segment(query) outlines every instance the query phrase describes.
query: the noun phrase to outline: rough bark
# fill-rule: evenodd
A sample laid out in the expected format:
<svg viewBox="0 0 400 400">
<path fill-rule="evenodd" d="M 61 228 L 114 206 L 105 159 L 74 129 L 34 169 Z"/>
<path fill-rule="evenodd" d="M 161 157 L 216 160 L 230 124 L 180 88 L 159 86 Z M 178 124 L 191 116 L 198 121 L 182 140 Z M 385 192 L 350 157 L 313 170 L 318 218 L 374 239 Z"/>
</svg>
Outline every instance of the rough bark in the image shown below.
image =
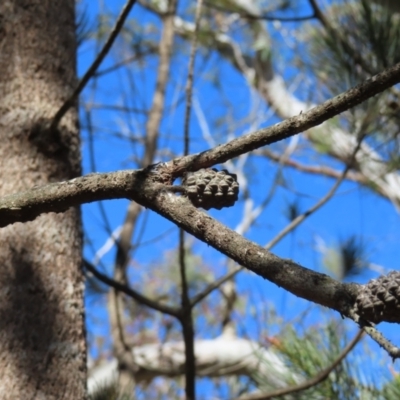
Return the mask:
<svg viewBox="0 0 400 400">
<path fill-rule="evenodd" d="M 83 284 L 81 269 L 81 235 L 79 209 L 73 208 L 63 214 L 45 214 L 32 222 L 10 226 L 0 230 L 0 399 L 82 399 L 86 397 L 86 351 L 84 325 Z M 76 84 L 75 69 L 75 5 L 73 0 L 2 0 L 0 5 L 0 134 L 2 139 L 0 147 L 0 197 L 47 183 L 70 179 L 80 174 L 79 140 L 76 107 L 69 111 L 55 130 L 48 130 L 52 118 L 63 103 L 71 94 Z"/>
</svg>

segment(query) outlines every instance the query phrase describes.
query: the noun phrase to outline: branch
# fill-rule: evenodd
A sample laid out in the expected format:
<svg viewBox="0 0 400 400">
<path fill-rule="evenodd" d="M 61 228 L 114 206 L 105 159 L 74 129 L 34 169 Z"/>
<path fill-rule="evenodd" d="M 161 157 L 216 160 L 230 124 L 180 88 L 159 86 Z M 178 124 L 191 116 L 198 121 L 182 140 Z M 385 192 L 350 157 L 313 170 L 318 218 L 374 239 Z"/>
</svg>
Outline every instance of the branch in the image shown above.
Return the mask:
<svg viewBox="0 0 400 400">
<path fill-rule="evenodd" d="M 141 176 L 143 171 L 137 170 L 128 170 L 105 174 L 90 174 L 67 181 L 55 183 L 39 187 L 35 187 L 30 190 L 0 198 L 0 227 L 4 227 L 10 224 L 18 222 L 25 222 L 33 220 L 43 213 L 56 212 L 64 212 L 69 208 L 96 201 L 127 198 L 142 185 L 142 181 Z"/>
<path fill-rule="evenodd" d="M 187 277 L 187 270 L 185 254 L 185 238 L 184 240 L 185 233 L 182 227 L 179 231 L 179 269 L 181 280 L 181 318 L 179 319 L 182 329 L 182 334 L 184 341 L 185 366 L 184 370 L 185 380 L 185 392 L 187 400 L 195 400 L 196 382 L 196 368 L 194 342 L 194 338 L 195 334 L 194 330 L 192 309 L 190 306 L 189 291 Z"/>
<path fill-rule="evenodd" d="M 212 166 L 260 147 L 294 135 L 307 129 L 311 128 L 375 95 L 400 81 L 400 63 L 399 63 L 349 90 L 300 115 L 288 119 L 276 125 L 243 136 L 204 152 L 175 159 L 167 163 L 149 167 L 143 170 L 132 170 L 101 174 L 91 174 L 65 182 L 55 183 L 33 189 L 28 191 L 7 196 L 0 199 L 0 228 L 12 223 L 29 221 L 46 212 L 62 212 L 71 207 L 95 201 L 124 198 L 137 199 L 140 204 L 147 206 L 148 197 L 141 195 L 140 190 L 150 190 L 154 195 L 154 190 L 170 190 L 174 188 L 167 185 L 149 185 L 150 181 L 172 183 L 172 179 L 181 176 L 184 172 Z M 140 203 L 145 200 L 146 204 Z"/>
<path fill-rule="evenodd" d="M 5 226 L 13 222 L 32 220 L 41 213 L 53 211 L 60 212 L 72 206 L 97 200 L 128 197 L 160 214 L 188 232 L 254 272 L 298 296 L 339 311 L 342 315 L 347 315 L 357 293 L 357 285 L 339 283 L 326 275 L 311 271 L 291 261 L 278 258 L 260 246 L 253 243 L 192 206 L 188 199 L 169 193 L 169 187 L 152 181 L 153 173 L 149 171 L 123 171 L 106 174 L 93 174 L 64 182 L 52 184 L 23 193 L 0 198 L 0 225 Z"/>
<path fill-rule="evenodd" d="M 33 219 L 42 212 L 56 211 L 60 212 L 71 206 L 91 201 L 112 198 L 130 197 L 138 203 L 155 211 L 196 237 L 255 273 L 298 296 L 310 301 L 333 309 L 354 320 L 355 300 L 360 288 L 357 284 L 340 283 L 326 275 L 305 268 L 290 260 L 281 259 L 260 246 L 248 240 L 192 206 L 187 198 L 172 193 L 172 187 L 154 182 L 155 177 L 160 177 L 149 169 L 140 171 L 125 171 L 107 174 L 93 174 L 66 182 L 52 184 L 30 191 L 0 199 L 0 222 L 4 227 L 8 223 Z"/>
<path fill-rule="evenodd" d="M 341 283 L 324 274 L 318 273 L 303 267 L 293 261 L 279 258 L 262 247 L 248 240 L 196 208 L 184 197 L 179 197 L 165 192 L 161 192 L 154 196 L 149 207 L 159 214 L 163 216 L 200 240 L 206 243 L 253 272 L 302 298 L 338 311 L 343 315 L 349 316 L 349 312 L 353 308 L 359 285 Z"/>
<path fill-rule="evenodd" d="M 56 129 L 59 123 L 68 110 L 72 107 L 82 91 L 88 82 L 94 74 L 107 54 L 121 30 L 126 19 L 130 11 L 136 2 L 136 0 L 128 0 L 124 7 L 115 24 L 106 43 L 90 67 L 80 81 L 77 87 L 74 91 L 72 95 L 68 98 L 55 115 L 51 124 L 50 129 L 52 131 Z"/>
<path fill-rule="evenodd" d="M 400 80 L 400 63 L 354 88 L 305 113 L 267 129 L 263 129 L 202 153 L 185 157 L 137 171 L 123 171 L 105 174 L 92 174 L 65 182 L 51 184 L 0 199 L 0 227 L 15 222 L 29 221 L 46 212 L 61 212 L 72 206 L 99 200 L 122 198 L 129 198 L 163 216 L 202 241 L 207 243 L 248 269 L 302 298 L 339 311 L 343 315 L 349 316 L 354 304 L 354 299 L 358 291 L 359 285 L 340 283 L 324 274 L 320 274 L 307 269 L 289 260 L 280 259 L 263 248 L 246 239 L 192 206 L 188 199 L 175 195 L 171 192 L 182 189 L 159 183 L 164 182 L 170 183 L 172 175 L 177 176 L 187 170 L 212 165 L 284 137 L 288 137 L 323 121 L 375 94 Z"/>
</svg>

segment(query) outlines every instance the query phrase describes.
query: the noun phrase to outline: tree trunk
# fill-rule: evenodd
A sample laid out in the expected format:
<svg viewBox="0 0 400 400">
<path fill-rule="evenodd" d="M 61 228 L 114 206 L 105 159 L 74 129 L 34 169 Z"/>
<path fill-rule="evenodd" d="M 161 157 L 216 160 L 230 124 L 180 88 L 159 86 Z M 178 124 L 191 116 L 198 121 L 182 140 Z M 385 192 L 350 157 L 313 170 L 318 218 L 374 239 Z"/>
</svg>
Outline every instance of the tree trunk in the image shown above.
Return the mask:
<svg viewBox="0 0 400 400">
<path fill-rule="evenodd" d="M 83 282 L 81 268 L 81 235 L 79 209 L 71 209 L 62 214 L 46 214 L 29 223 L 18 223 L 0 230 L 0 399 L 84 399 L 86 395 L 86 350 L 84 325 Z M 62 120 L 57 130 L 49 131 L 49 124 L 57 110 L 69 96 L 76 84 L 75 66 L 76 62 L 75 13 L 73 0 L 0 0 L 0 9 L 0 196 L 28 189 L 34 186 L 68 179 L 80 174 L 79 137 L 76 108 L 69 111 Z"/>
</svg>

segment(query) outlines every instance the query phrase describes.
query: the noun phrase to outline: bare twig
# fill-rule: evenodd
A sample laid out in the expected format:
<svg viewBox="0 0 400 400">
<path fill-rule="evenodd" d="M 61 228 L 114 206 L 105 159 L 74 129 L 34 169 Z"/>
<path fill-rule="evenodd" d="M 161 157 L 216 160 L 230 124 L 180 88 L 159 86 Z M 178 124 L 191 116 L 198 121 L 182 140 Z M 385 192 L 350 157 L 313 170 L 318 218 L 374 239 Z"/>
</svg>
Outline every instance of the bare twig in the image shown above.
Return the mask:
<svg viewBox="0 0 400 400">
<path fill-rule="evenodd" d="M 297 385 L 285 388 L 280 389 L 264 394 L 257 394 L 245 396 L 241 396 L 239 400 L 264 400 L 271 399 L 298 392 L 308 389 L 318 384 L 327 379 L 329 375 L 334 369 L 338 367 L 343 360 L 357 344 L 363 336 L 364 333 L 362 329 L 361 329 L 349 344 L 345 347 L 332 364 L 323 370 L 314 377 L 308 380 Z"/>
<path fill-rule="evenodd" d="M 374 323 L 368 321 L 364 321 L 356 312 L 352 310 L 350 316 L 371 338 L 391 356 L 393 360 L 400 358 L 400 347 L 394 346 L 389 340 L 384 337 L 382 333 L 377 330 Z"/>
<path fill-rule="evenodd" d="M 77 87 L 69 98 L 64 103 L 55 115 L 50 126 L 50 130 L 55 130 L 63 117 L 70 108 L 75 102 L 80 94 L 103 60 L 108 53 L 114 42 L 120 32 L 127 17 L 130 11 L 136 2 L 136 0 L 128 0 L 121 12 L 104 46 L 92 64 L 81 79 Z"/>
<path fill-rule="evenodd" d="M 192 309 L 189 294 L 189 290 L 186 273 L 185 236 L 184 230 L 180 227 L 179 234 L 179 260 L 182 291 L 181 295 L 182 313 L 181 323 L 185 347 L 185 391 L 187 400 L 195 400 L 196 396 L 196 368 L 194 348 L 194 333 Z M 195 28 L 189 60 L 187 83 L 186 84 L 186 102 L 184 122 L 184 156 L 189 155 L 190 133 L 190 118 L 191 114 L 195 59 L 199 26 L 201 14 L 202 0 L 197 0 L 195 19 Z"/>
<path fill-rule="evenodd" d="M 142 60 L 144 56 L 152 55 L 156 52 L 156 48 L 151 48 L 146 51 L 142 52 L 135 53 L 135 54 L 111 66 L 99 71 L 94 74 L 95 77 L 99 77 L 107 74 L 113 72 L 118 69 L 124 67 L 128 64 L 129 64 L 138 60 L 138 61 Z"/>
<path fill-rule="evenodd" d="M 121 283 L 109 277 L 102 273 L 89 262 L 86 260 L 84 260 L 84 267 L 91 273 L 99 280 L 103 283 L 121 292 L 130 297 L 136 301 L 140 304 L 150 308 L 156 311 L 179 318 L 180 314 L 179 309 L 159 303 L 155 301 L 144 296 L 138 292 L 128 286 Z"/>
<path fill-rule="evenodd" d="M 181 286 L 182 290 L 181 295 L 181 312 L 182 316 L 179 320 L 181 324 L 185 349 L 185 388 L 186 400 L 195 400 L 196 396 L 195 388 L 196 370 L 194 343 L 194 331 L 192 310 L 189 297 L 189 290 L 186 272 L 186 257 L 184 245 L 184 237 L 185 233 L 183 229 L 179 229 L 179 261 L 181 281 Z"/>
<path fill-rule="evenodd" d="M 191 302 L 191 306 L 194 307 L 206 297 L 213 291 L 231 279 L 239 272 L 244 268 L 240 266 L 237 266 L 228 273 L 222 277 L 212 283 L 205 289 L 192 298 Z"/>
<path fill-rule="evenodd" d="M 315 204 L 305 212 L 294 219 L 266 245 L 266 249 L 270 249 L 285 236 L 301 223 L 305 219 L 320 208 L 329 201 L 332 197 L 345 178 L 347 173 L 351 168 L 354 160 L 357 153 L 360 148 L 364 135 L 359 135 L 358 141 L 349 159 L 348 163 L 342 173 L 328 192 L 324 197 L 323 197 Z"/>
<path fill-rule="evenodd" d="M 398 358 L 400 358 L 400 348 L 398 347 L 393 345 L 389 340 L 384 337 L 382 333 L 377 330 L 374 326 L 370 325 L 365 325 L 364 327 L 363 325 L 363 330 L 377 343 L 392 357 L 393 361 Z"/>
<path fill-rule="evenodd" d="M 326 166 L 320 165 L 307 165 L 290 158 L 282 159 L 281 155 L 274 152 L 267 148 L 260 150 L 255 154 L 264 155 L 273 161 L 295 169 L 302 172 L 334 178 L 339 178 L 343 172 Z M 363 175 L 356 171 L 348 171 L 345 179 L 363 184 L 367 184 L 368 181 Z"/>
<path fill-rule="evenodd" d="M 202 0 L 197 0 L 196 10 L 195 17 L 195 28 L 193 37 L 189 61 L 188 74 L 186 86 L 186 105 L 185 109 L 184 130 L 184 154 L 186 157 L 189 153 L 189 127 L 191 111 L 194 75 L 195 55 L 196 55 L 198 35 L 201 15 Z"/>
<path fill-rule="evenodd" d="M 315 0 L 309 0 L 309 2 L 313 10 L 314 14 L 314 15 L 321 23 L 326 29 L 330 30 L 332 29 L 329 23 L 326 19 L 325 16 Z"/>
</svg>

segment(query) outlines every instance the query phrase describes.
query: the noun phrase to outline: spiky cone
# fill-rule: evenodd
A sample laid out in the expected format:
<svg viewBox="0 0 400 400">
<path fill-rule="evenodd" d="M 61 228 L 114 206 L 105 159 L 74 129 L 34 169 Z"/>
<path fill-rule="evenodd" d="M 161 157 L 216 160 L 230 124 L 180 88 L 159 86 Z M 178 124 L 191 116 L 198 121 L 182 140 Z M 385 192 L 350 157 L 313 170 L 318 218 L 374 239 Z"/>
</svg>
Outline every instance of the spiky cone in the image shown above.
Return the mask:
<svg viewBox="0 0 400 400">
<path fill-rule="evenodd" d="M 236 174 L 231 174 L 226 170 L 219 171 L 214 168 L 210 169 L 201 169 L 195 172 L 190 172 L 186 174 L 181 184 L 186 188 L 186 194 L 187 196 L 195 207 L 201 207 L 207 210 L 214 208 L 219 210 L 225 207 L 232 207 L 238 199 L 239 187 Z"/>
<path fill-rule="evenodd" d="M 382 276 L 367 283 L 366 285 L 362 286 L 356 299 L 357 311 L 362 318 L 373 323 L 378 323 L 383 321 L 390 322 L 400 322 L 400 271 L 391 271 L 386 276 Z"/>
</svg>

